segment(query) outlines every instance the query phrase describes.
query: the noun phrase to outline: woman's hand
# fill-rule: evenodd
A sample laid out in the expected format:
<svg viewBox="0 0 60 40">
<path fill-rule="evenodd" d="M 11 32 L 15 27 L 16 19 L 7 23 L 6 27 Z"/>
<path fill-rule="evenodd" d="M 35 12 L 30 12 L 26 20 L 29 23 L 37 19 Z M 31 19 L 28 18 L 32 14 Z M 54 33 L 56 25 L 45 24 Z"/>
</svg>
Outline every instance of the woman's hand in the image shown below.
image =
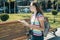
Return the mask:
<svg viewBox="0 0 60 40">
<path fill-rule="evenodd" d="M 20 22 L 26 25 L 26 26 L 30 26 L 29 25 L 25 20 L 18 20 L 18 22 Z"/>
</svg>

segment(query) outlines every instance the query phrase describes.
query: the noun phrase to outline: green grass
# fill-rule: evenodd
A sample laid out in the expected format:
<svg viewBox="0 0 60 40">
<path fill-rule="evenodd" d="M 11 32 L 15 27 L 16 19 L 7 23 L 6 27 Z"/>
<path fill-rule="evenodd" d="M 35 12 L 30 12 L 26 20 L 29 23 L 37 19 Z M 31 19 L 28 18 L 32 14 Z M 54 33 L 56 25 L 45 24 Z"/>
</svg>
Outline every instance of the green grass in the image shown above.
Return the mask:
<svg viewBox="0 0 60 40">
<path fill-rule="evenodd" d="M 56 19 L 55 17 L 56 21 L 56 23 L 53 23 L 54 17 L 51 12 L 49 13 L 44 13 L 44 16 L 47 17 L 48 17 L 50 25 L 52 26 L 50 27 L 57 28 L 55 27 L 60 27 L 60 11 L 57 16 L 56 14 Z M 20 14 L 9 14 L 9 19 L 6 21 L 18 20 L 23 19 L 27 19 L 31 17 L 31 13 L 26 13 L 28 14 L 22 13 Z M 2 22 L 1 19 L 0 22 Z"/>
<path fill-rule="evenodd" d="M 60 11 L 57 16 L 56 14 L 56 18 L 54 19 L 56 19 L 56 23 L 53 23 L 54 17 L 52 14 L 53 13 L 48 13 L 46 14 L 47 13 L 43 14 L 47 17 L 48 17 L 50 25 L 52 26 L 50 27 L 57 28 L 55 27 L 60 27 Z"/>
</svg>

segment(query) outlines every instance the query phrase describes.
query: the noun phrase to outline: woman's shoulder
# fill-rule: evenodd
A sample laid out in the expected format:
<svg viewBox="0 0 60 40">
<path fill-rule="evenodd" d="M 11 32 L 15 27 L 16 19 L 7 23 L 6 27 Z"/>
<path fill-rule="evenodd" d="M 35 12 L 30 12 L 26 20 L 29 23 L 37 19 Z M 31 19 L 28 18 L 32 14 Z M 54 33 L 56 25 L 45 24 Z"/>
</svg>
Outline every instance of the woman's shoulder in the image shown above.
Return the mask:
<svg viewBox="0 0 60 40">
<path fill-rule="evenodd" d="M 38 13 L 37 16 L 42 17 L 44 16 L 40 13 Z"/>
<path fill-rule="evenodd" d="M 38 13 L 37 18 L 40 20 L 44 20 L 44 16 L 42 14 Z"/>
</svg>

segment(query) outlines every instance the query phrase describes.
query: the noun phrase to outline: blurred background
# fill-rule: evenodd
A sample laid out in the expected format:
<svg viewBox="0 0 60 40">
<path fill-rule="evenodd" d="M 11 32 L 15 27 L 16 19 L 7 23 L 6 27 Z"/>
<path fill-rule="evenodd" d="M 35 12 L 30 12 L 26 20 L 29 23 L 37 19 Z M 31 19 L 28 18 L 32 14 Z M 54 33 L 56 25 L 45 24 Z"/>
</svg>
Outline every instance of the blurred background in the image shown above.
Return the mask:
<svg viewBox="0 0 60 40">
<path fill-rule="evenodd" d="M 51 29 L 60 28 L 60 0 L 0 0 L 0 40 L 16 40 L 14 39 L 19 40 L 24 40 L 28 37 L 26 37 L 26 33 L 28 28 L 26 28 L 23 24 L 18 22 L 14 22 L 14 21 L 22 19 L 28 21 L 26 22 L 30 23 L 30 18 L 32 13 L 31 12 L 29 6 L 30 8 L 30 3 L 33 1 L 37 2 L 42 9 L 44 14 L 45 15 L 43 16 L 48 18 Z M 56 36 L 56 39 L 51 39 L 49 40 L 54 40 L 58 39 Z M 50 34 L 50 35 L 54 36 L 51 34 Z M 53 31 L 53 30 L 52 29 L 52 31 Z M 60 34 L 59 33 L 59 35 L 60 35 Z M 49 35 L 49 37 L 50 37 L 50 36 Z M 59 36 L 59 38 L 60 38 L 60 37 Z"/>
<path fill-rule="evenodd" d="M 48 12 L 52 10 L 53 9 L 58 9 L 56 10 L 60 11 L 60 1 L 58 0 L 0 0 L 0 14 L 3 13 L 9 13 L 7 14 L 11 13 L 9 14 L 13 13 L 17 13 L 26 12 L 24 13 L 30 12 L 29 7 L 29 6 L 32 1 L 36 1 L 38 4 L 39 2 L 39 4 L 45 12 Z"/>
</svg>

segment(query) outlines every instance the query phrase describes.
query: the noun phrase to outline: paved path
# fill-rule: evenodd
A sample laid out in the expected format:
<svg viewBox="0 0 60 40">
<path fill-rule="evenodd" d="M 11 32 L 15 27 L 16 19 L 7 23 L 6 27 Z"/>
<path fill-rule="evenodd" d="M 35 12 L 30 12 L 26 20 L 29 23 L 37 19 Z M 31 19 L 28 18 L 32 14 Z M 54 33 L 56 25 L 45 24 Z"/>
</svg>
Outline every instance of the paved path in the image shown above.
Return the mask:
<svg viewBox="0 0 60 40">
<path fill-rule="evenodd" d="M 60 40 L 60 28 L 57 28 L 57 31 L 55 32 L 56 36 L 51 33 L 52 32 L 48 33 L 48 34 L 46 38 L 44 39 L 47 40 L 45 39 L 52 40 Z"/>
</svg>

